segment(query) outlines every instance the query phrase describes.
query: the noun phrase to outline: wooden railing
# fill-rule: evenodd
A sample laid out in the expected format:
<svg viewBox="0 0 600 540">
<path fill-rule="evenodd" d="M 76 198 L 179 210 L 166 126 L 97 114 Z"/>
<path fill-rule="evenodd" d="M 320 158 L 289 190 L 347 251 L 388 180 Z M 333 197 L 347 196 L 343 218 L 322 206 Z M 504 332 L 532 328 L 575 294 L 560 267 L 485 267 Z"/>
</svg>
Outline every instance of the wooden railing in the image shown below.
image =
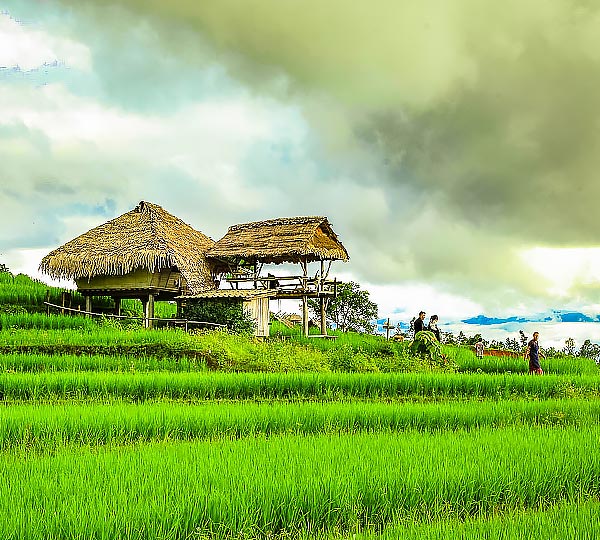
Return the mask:
<svg viewBox="0 0 600 540">
<path fill-rule="evenodd" d="M 167 326 L 171 326 L 184 328 L 187 331 L 191 327 L 203 327 L 226 328 L 226 325 L 202 321 L 198 321 L 180 318 L 164 318 L 124 315 L 101 313 L 70 308 L 47 302 L 44 302 L 44 305 L 64 311 L 74 312 L 76 314 L 93 317 L 97 317 L 117 319 L 140 320 L 158 322 L 162 325 Z"/>
<path fill-rule="evenodd" d="M 337 280 L 323 279 L 318 277 L 296 276 L 256 276 L 258 277 L 245 275 L 225 278 L 225 281 L 230 284 L 231 288 L 239 289 L 240 284 L 249 284 L 255 289 L 266 289 L 277 290 L 283 292 L 298 292 L 305 291 L 311 293 L 331 293 L 335 294 L 337 291 Z"/>
</svg>

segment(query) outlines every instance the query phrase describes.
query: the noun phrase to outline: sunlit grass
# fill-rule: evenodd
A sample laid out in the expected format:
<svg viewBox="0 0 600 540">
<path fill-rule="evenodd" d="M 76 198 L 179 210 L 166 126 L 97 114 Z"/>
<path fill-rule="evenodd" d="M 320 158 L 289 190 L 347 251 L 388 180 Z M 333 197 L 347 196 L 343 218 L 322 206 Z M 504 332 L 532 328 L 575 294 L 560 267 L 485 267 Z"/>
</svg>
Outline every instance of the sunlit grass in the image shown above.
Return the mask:
<svg viewBox="0 0 600 540">
<path fill-rule="evenodd" d="M 0 454 L 0 531 L 5 539 L 14 536 L 31 539 L 72 537 L 75 530 L 83 538 L 188 538 L 202 534 L 211 538 L 268 538 L 274 534 L 336 531 L 349 533 L 365 527 L 375 530 L 400 523 L 414 523 L 499 515 L 518 510 L 547 508 L 554 503 L 584 503 L 596 497 L 600 489 L 600 426 L 588 426 L 584 429 L 523 427 L 436 433 L 404 432 L 401 437 L 393 433 L 301 436 L 289 435 L 187 443 L 159 443 L 123 449 L 68 449 L 51 456 Z M 544 449 L 532 459 L 532 449 Z"/>
<path fill-rule="evenodd" d="M 67 445 L 120 445 L 151 441 L 237 438 L 279 434 L 374 433 L 414 431 L 444 431 L 473 430 L 488 426 L 499 429 L 511 426 L 578 426 L 581 430 L 600 422 L 600 400 L 574 400 L 418 403 L 343 402 L 268 402 L 258 403 L 250 401 L 185 404 L 173 402 L 126 403 L 119 401 L 112 403 L 77 403 L 71 400 L 59 406 L 34 402 L 0 407 L 0 450 L 20 449 L 39 452 L 60 451 Z"/>
</svg>

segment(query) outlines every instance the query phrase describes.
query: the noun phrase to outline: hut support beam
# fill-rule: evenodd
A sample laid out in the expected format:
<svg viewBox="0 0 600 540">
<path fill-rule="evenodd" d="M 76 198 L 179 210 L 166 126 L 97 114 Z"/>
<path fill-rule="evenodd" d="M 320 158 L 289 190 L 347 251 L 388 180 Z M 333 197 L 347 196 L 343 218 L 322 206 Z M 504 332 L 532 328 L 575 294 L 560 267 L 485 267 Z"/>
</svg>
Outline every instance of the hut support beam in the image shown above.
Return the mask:
<svg viewBox="0 0 600 540">
<path fill-rule="evenodd" d="M 143 325 L 147 328 L 153 328 L 154 308 L 154 295 L 149 293 L 145 307 L 144 312 L 145 320 Z"/>
<path fill-rule="evenodd" d="M 119 316 L 121 315 L 121 298 L 119 297 L 113 297 L 114 302 L 115 306 L 115 314 Z"/>
<path fill-rule="evenodd" d="M 140 300 L 142 304 L 142 311 L 144 319 L 143 322 L 143 327 L 147 329 L 147 322 L 148 324 L 147 317 L 147 309 L 148 301 L 146 298 L 142 297 Z"/>
<path fill-rule="evenodd" d="M 325 300 L 324 296 L 320 296 L 319 300 L 320 302 L 320 306 L 321 328 L 321 335 L 327 335 L 326 315 L 325 304 Z"/>
<path fill-rule="evenodd" d="M 302 312 L 303 334 L 306 338 L 309 334 L 308 299 L 306 295 L 302 295 Z M 301 265 L 303 272 L 302 288 L 304 292 L 307 288 L 308 270 L 308 264 L 305 256 L 301 261 Z"/>
<path fill-rule="evenodd" d="M 307 296 L 302 296 L 302 314 L 303 332 L 303 336 L 307 337 L 309 334 L 309 326 L 308 305 L 308 301 Z"/>
<path fill-rule="evenodd" d="M 86 295 L 85 298 L 85 306 L 86 316 L 89 317 L 90 317 L 89 313 L 93 312 L 92 311 L 92 299 L 91 295 Z"/>
</svg>

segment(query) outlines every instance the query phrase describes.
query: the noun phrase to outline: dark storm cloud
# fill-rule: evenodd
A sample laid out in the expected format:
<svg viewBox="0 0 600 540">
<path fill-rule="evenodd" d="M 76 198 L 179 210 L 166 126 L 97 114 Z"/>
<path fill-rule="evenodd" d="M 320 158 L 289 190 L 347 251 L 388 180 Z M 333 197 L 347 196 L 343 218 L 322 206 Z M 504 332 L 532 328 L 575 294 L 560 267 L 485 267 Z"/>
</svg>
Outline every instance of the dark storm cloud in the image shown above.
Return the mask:
<svg viewBox="0 0 600 540">
<path fill-rule="evenodd" d="M 405 2 L 382 0 L 375 2 L 319 1 L 217 0 L 144 0 L 69 2 L 62 3 L 103 22 L 95 31 L 110 37 L 111 46 L 95 56 L 97 72 L 107 81 L 127 81 L 132 66 L 139 66 L 139 83 L 151 87 L 154 81 L 176 80 L 177 72 L 167 67 L 187 64 L 190 70 L 216 62 L 259 93 L 268 92 L 301 106 L 307 119 L 320 134 L 322 157 L 319 167 L 332 173 L 321 182 L 322 195 L 335 194 L 336 209 L 360 257 L 352 259 L 363 274 L 374 280 L 427 279 L 462 287 L 526 290 L 538 294 L 543 286 L 531 277 L 518 251 L 535 246 L 595 245 L 596 203 L 600 190 L 596 177 L 600 159 L 599 93 L 595 90 L 600 82 L 600 11 L 593 3 L 574 0 L 486 2 L 476 0 Z M 145 40 L 160 42 L 165 56 L 154 59 L 127 45 L 137 32 Z M 133 81 L 127 88 L 133 97 L 139 89 Z M 335 183 L 344 181 L 345 190 L 335 189 Z M 485 274 L 474 260 L 486 263 Z M 367 261 L 381 261 L 376 270 Z"/>
</svg>

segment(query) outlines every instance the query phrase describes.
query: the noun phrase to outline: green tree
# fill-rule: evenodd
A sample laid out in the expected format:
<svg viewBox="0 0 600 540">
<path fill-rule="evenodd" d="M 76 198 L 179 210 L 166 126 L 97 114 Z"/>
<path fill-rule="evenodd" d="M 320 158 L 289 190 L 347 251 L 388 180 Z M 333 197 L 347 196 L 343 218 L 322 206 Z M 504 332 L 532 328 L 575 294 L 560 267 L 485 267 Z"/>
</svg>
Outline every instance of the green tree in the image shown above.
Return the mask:
<svg viewBox="0 0 600 540">
<path fill-rule="evenodd" d="M 568 356 L 574 356 L 575 352 L 575 342 L 573 338 L 569 337 L 569 338 L 565 340 L 565 346 L 563 349 L 563 353 Z"/>
<path fill-rule="evenodd" d="M 577 354 L 580 358 L 581 357 L 592 359 L 596 359 L 600 353 L 600 346 L 592 343 L 589 339 L 586 339 Z"/>
<path fill-rule="evenodd" d="M 326 308 L 326 316 L 328 324 L 335 324 L 338 329 L 345 332 L 350 331 L 372 333 L 374 330 L 373 320 L 377 318 L 378 310 L 377 304 L 371 301 L 369 297 L 369 292 L 365 290 L 361 290 L 358 283 L 351 281 L 352 282 L 338 284 L 337 289 L 337 295 L 329 299 Z M 318 300 L 309 299 L 309 308 L 314 318 L 320 318 L 320 308 Z"/>
<path fill-rule="evenodd" d="M 454 334 L 450 331 L 446 332 L 442 332 L 442 337 L 441 342 L 447 345 L 456 345 L 457 343 L 456 336 L 455 338 Z"/>
<path fill-rule="evenodd" d="M 524 349 L 527 345 L 529 341 L 528 335 L 527 337 L 523 331 L 524 330 L 519 330 L 519 338 L 522 349 L 523 347 Z"/>
<path fill-rule="evenodd" d="M 198 301 L 188 300 L 183 311 L 184 316 L 189 319 L 200 321 L 226 325 L 229 330 L 238 333 L 251 333 L 255 327 L 255 322 L 249 313 L 244 310 L 241 302 L 214 299 L 212 300 Z"/>
<path fill-rule="evenodd" d="M 0 273 L 9 273 L 9 269 L 5 264 L 1 263 L 0 264 Z"/>
<path fill-rule="evenodd" d="M 469 337 L 465 340 L 465 344 L 471 346 L 472 346 L 479 342 L 479 341 L 483 341 L 484 345 L 487 345 L 487 341 L 483 340 L 481 333 L 477 333 L 477 334 L 471 337 Z"/>
</svg>

